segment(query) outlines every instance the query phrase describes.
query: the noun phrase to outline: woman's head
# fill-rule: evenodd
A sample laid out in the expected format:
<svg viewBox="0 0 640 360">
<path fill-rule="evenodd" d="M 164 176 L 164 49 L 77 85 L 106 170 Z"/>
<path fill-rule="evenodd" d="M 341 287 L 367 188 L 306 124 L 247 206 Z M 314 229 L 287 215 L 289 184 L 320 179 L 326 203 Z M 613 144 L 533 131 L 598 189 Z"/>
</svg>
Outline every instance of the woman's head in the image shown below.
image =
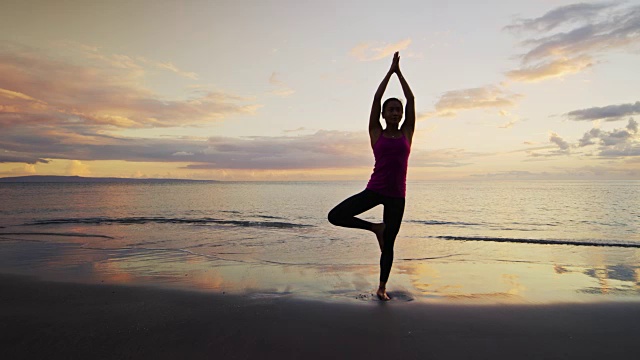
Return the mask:
<svg viewBox="0 0 640 360">
<path fill-rule="evenodd" d="M 403 107 L 402 103 L 399 99 L 395 98 L 389 98 L 383 103 L 382 108 L 382 117 L 384 118 L 388 125 L 393 124 L 399 124 L 402 118 L 403 114 Z"/>
</svg>

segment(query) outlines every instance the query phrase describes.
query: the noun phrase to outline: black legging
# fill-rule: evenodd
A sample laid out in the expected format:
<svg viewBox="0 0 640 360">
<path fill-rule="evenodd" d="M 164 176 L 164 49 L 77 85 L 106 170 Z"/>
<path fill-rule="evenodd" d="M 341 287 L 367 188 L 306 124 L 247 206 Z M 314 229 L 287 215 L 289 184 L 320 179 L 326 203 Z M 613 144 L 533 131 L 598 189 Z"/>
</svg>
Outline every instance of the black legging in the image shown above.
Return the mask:
<svg viewBox="0 0 640 360">
<path fill-rule="evenodd" d="M 328 220 L 334 225 L 345 227 L 371 230 L 373 223 L 354 217 L 380 204 L 384 205 L 383 220 L 385 228 L 383 235 L 384 243 L 380 260 L 380 281 L 386 283 L 389 276 L 393 261 L 393 250 L 395 239 L 399 231 L 403 215 L 405 203 L 405 199 L 385 196 L 370 190 L 365 190 L 348 198 L 339 204 L 328 213 Z"/>
</svg>

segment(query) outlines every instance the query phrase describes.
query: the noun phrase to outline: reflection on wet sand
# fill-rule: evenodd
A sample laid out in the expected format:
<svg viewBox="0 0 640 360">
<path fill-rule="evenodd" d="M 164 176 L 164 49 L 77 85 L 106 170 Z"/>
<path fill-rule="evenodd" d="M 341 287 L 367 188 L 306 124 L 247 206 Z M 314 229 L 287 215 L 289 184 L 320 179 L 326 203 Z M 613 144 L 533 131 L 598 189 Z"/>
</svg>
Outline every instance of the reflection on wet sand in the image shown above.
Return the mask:
<svg viewBox="0 0 640 360">
<path fill-rule="evenodd" d="M 157 249 L 101 249 L 84 247 L 80 240 L 62 245 L 35 241 L 19 241 L 6 239 L 0 243 L 0 272 L 35 275 L 44 279 L 97 283 L 134 284 L 173 287 L 193 290 L 248 294 L 255 296 L 296 296 L 340 300 L 373 300 L 372 294 L 377 284 L 378 268 L 377 264 L 343 265 L 282 264 L 251 259 L 227 260 L 180 251 Z M 612 259 L 620 260 L 624 257 L 591 256 L 591 265 L 570 265 L 554 262 L 509 262 L 502 260 L 472 260 L 464 258 L 445 258 L 416 261 L 397 260 L 394 266 L 388 291 L 400 301 L 416 300 L 428 302 L 520 303 L 584 302 L 606 300 L 640 300 L 640 267 L 629 263 L 606 263 Z"/>
<path fill-rule="evenodd" d="M 598 286 L 585 287 L 579 291 L 591 294 L 610 294 L 630 296 L 640 294 L 640 285 L 638 273 L 640 272 L 640 267 L 636 267 L 628 265 L 619 264 L 619 265 L 604 266 L 597 268 L 585 269 L 582 273 L 597 280 Z"/>
</svg>

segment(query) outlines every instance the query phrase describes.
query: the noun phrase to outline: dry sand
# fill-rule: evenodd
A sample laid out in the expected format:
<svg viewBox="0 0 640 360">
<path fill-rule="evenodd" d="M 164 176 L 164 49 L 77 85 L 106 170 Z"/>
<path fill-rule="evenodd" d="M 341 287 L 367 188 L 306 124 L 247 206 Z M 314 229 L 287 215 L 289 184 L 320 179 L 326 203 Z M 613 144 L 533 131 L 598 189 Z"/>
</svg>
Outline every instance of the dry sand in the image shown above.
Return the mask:
<svg viewBox="0 0 640 360">
<path fill-rule="evenodd" d="M 387 303 L 368 301 L 343 303 L 301 300 L 293 297 L 263 298 L 125 286 L 80 284 L 45 282 L 23 277 L 0 275 L 0 346 L 3 359 L 299 359 L 363 358 L 368 359 L 635 359 L 640 351 L 640 303 L 561 304 L 555 305 L 449 305 L 394 301 Z"/>
</svg>

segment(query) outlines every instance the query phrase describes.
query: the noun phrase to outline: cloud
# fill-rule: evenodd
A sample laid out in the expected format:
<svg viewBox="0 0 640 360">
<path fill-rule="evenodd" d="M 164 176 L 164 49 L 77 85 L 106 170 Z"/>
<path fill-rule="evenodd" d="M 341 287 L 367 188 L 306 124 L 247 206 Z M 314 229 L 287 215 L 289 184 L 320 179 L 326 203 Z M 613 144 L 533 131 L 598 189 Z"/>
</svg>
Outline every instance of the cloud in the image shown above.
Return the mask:
<svg viewBox="0 0 640 360">
<path fill-rule="evenodd" d="M 575 4 L 556 8 L 537 18 L 517 20 L 503 29 L 517 33 L 532 34 L 521 42 L 528 49 L 521 56 L 521 63 L 519 67 L 504 74 L 510 81 L 535 82 L 582 72 L 600 62 L 595 59 L 598 55 L 615 50 L 632 50 L 634 46 L 640 44 L 640 6 L 629 6 L 623 7 L 614 3 L 600 3 L 598 4 Z M 437 116 L 442 117 L 454 117 L 458 110 L 491 107 L 512 106 L 520 96 L 516 94 L 507 95 L 499 88 L 495 86 L 450 91 L 444 94 L 437 103 L 435 112 L 418 113 L 419 120 Z"/>
<path fill-rule="evenodd" d="M 634 103 L 614 105 L 610 105 L 603 107 L 595 107 L 572 111 L 566 114 L 569 119 L 579 121 L 584 120 L 589 121 L 594 120 L 617 121 L 627 116 L 640 114 L 640 100 Z"/>
<path fill-rule="evenodd" d="M 424 112 L 417 112 L 416 115 L 416 119 L 417 121 L 421 121 L 426 120 L 433 117 L 438 116 L 437 112 L 430 112 L 426 111 Z"/>
<path fill-rule="evenodd" d="M 506 73 L 507 78 L 514 81 L 535 82 L 557 77 L 561 77 L 570 74 L 577 73 L 593 65 L 593 60 L 587 56 L 581 56 L 574 58 L 559 58 L 537 64 L 530 66 L 525 66 L 519 69 L 513 70 Z"/>
<path fill-rule="evenodd" d="M 273 95 L 282 97 L 286 97 L 291 95 L 296 92 L 292 89 L 280 79 L 279 73 L 273 72 L 269 79 L 269 83 L 276 88 L 270 92 Z"/>
<path fill-rule="evenodd" d="M 506 117 L 510 119 L 509 121 L 503 124 L 499 125 L 498 124 L 498 128 L 507 129 L 512 128 L 518 121 L 519 123 L 519 118 L 517 115 L 513 115 L 509 112 L 505 110 L 500 110 L 499 113 L 502 117 Z"/>
<path fill-rule="evenodd" d="M 49 163 L 49 160 L 48 160 L 27 154 L 24 154 L 7 151 L 0 152 L 0 163 L 14 163 L 12 162 L 21 163 L 31 164 L 44 163 Z"/>
<path fill-rule="evenodd" d="M 595 144 L 599 142 L 605 146 L 612 146 L 622 144 L 627 142 L 627 140 L 633 138 L 633 132 L 629 131 L 626 129 L 619 129 L 611 131 L 603 131 L 597 128 L 594 128 L 589 131 L 585 133 L 583 137 L 579 141 L 579 146 L 582 147 L 591 145 Z"/>
<path fill-rule="evenodd" d="M 552 131 L 549 137 L 549 141 L 555 145 L 558 149 L 545 152 L 534 152 L 531 150 L 544 150 L 545 148 L 530 149 L 526 150 L 530 159 L 527 161 L 532 161 L 537 158 L 540 159 L 564 155 L 583 156 L 603 160 L 610 160 L 614 158 L 628 158 L 640 155 L 640 135 L 638 122 L 630 118 L 626 127 L 609 130 L 605 130 L 595 127 L 584 133 L 582 137 L 575 143 L 570 143 Z"/>
<path fill-rule="evenodd" d="M 623 179 L 636 180 L 640 174 L 640 169 L 637 168 L 633 169 L 618 165 L 610 166 L 587 166 L 557 169 L 553 172 L 547 171 L 541 172 L 521 171 L 517 170 L 482 174 L 475 174 L 469 176 L 476 178 L 507 179 L 534 180 L 548 180 L 552 179 L 557 180 L 584 179 Z"/>
<path fill-rule="evenodd" d="M 283 130 L 284 133 L 288 133 L 297 132 L 305 131 L 308 129 L 304 127 L 299 127 L 295 129 L 287 129 Z"/>
<path fill-rule="evenodd" d="M 36 165 L 32 164 L 21 164 L 20 166 L 12 168 L 7 171 L 0 171 L 0 175 L 3 176 L 21 176 L 37 174 L 37 170 Z"/>
<path fill-rule="evenodd" d="M 170 61 L 156 61 L 140 56 L 130 56 L 122 54 L 106 54 L 101 52 L 99 47 L 87 45 L 71 41 L 61 41 L 57 43 L 57 47 L 73 55 L 91 60 L 94 62 L 99 62 L 110 67 L 133 70 L 139 71 L 141 74 L 145 72 L 145 69 L 157 69 L 166 70 L 182 77 L 194 80 L 198 79 L 198 75 L 194 72 L 185 71 L 179 68 Z"/>
<path fill-rule="evenodd" d="M 564 140 L 557 134 L 552 132 L 550 135 L 549 141 L 557 145 L 560 149 L 564 151 L 568 151 L 570 147 L 570 144 Z"/>
<path fill-rule="evenodd" d="M 640 156 L 640 138 L 638 130 L 638 122 L 633 119 L 629 119 L 627 126 L 623 128 L 614 129 L 609 131 L 602 130 L 598 128 L 593 128 L 584 134 L 582 138 L 578 141 L 578 147 L 586 147 L 592 145 L 599 145 L 599 152 L 596 154 L 606 158 Z"/>
<path fill-rule="evenodd" d="M 521 43 L 528 48 L 523 55 L 520 68 L 505 73 L 510 80 L 531 82 L 562 76 L 583 71 L 596 63 L 593 58 L 611 51 L 632 51 L 640 42 L 640 6 L 623 6 L 613 3 L 602 3 L 600 4 L 576 4 L 557 8 L 538 18 L 518 20 L 504 29 L 512 31 L 534 33 Z"/>
<path fill-rule="evenodd" d="M 585 166 L 573 169 L 573 173 L 577 176 L 597 178 L 607 178 L 630 179 L 637 180 L 640 175 L 640 168 L 629 168 L 619 164 L 613 165 Z"/>
<path fill-rule="evenodd" d="M 515 170 L 511 171 L 506 171 L 493 173 L 477 174 L 473 174 L 469 176 L 479 178 L 506 178 L 510 179 L 515 178 L 529 178 L 539 176 L 539 174 L 536 174 L 529 171 L 524 171 Z"/>
<path fill-rule="evenodd" d="M 168 70 L 177 74 L 184 77 L 196 80 L 197 78 L 198 80 L 198 76 L 196 73 L 192 72 L 188 72 L 178 69 L 173 63 L 169 62 L 158 62 L 154 65 L 159 68 Z"/>
<path fill-rule="evenodd" d="M 518 94 L 507 93 L 499 87 L 494 85 L 488 85 L 490 86 L 449 91 L 444 93 L 435 104 L 435 112 L 419 114 L 418 118 L 425 118 L 437 116 L 442 117 L 451 117 L 456 116 L 458 111 L 475 109 L 511 107 L 514 103 L 523 96 Z"/>
<path fill-rule="evenodd" d="M 637 135 L 638 131 L 638 122 L 636 121 L 632 118 L 630 118 L 628 124 L 626 128 L 629 132 L 636 133 Z"/>
<path fill-rule="evenodd" d="M 0 136 L 0 149 L 5 149 L 11 152 L 0 153 L 0 160 L 37 162 L 39 158 L 43 161 L 62 159 L 83 161 L 92 160 L 119 160 L 137 162 L 170 162 L 188 164 L 187 169 L 307 169 L 363 167 L 373 166 L 373 160 L 368 137 L 361 132 L 319 131 L 312 134 L 295 136 L 260 136 L 236 138 L 218 136 L 203 140 L 188 138 L 130 138 L 91 132 L 85 129 L 80 132 L 70 132 L 47 126 L 38 126 L 26 130 L 16 127 L 9 129 Z"/>
<path fill-rule="evenodd" d="M 511 120 L 506 123 L 499 125 L 498 128 L 509 129 L 507 128 L 512 128 L 517 122 L 517 120 L 513 119 L 515 120 Z"/>
<path fill-rule="evenodd" d="M 7 45 L 8 50 L 0 51 L 0 124 L 3 128 L 48 125 L 68 130 L 82 128 L 103 129 L 168 127 L 194 125 L 219 120 L 231 115 L 241 113 L 253 113 L 259 106 L 255 104 L 243 104 L 244 100 L 237 96 L 220 92 L 208 92 L 183 100 L 165 99 L 140 85 L 145 69 L 122 55 L 110 62 L 90 58 L 79 61 L 72 61 L 65 57 L 60 58 L 49 52 Z"/>
<path fill-rule="evenodd" d="M 27 95 L 22 93 L 0 88 L 0 97 L 4 97 L 5 99 L 14 100 L 23 100 L 37 102 L 39 101 Z"/>
<path fill-rule="evenodd" d="M 34 174 L 37 172 L 35 166 L 36 165 L 30 164 L 24 164 L 24 168 L 23 166 L 22 171 L 24 173 L 30 174 Z"/>
<path fill-rule="evenodd" d="M 412 40 L 409 38 L 398 42 L 390 44 L 381 43 L 361 43 L 350 50 L 350 55 L 361 61 L 372 61 L 391 57 L 394 53 L 406 49 L 411 44 Z"/>
<path fill-rule="evenodd" d="M 518 32 L 523 31 L 529 31 L 544 32 L 549 31 L 561 25 L 587 21 L 592 19 L 599 15 L 601 11 L 615 6 L 615 3 L 599 3 L 595 4 L 579 3 L 559 7 L 546 13 L 542 17 L 531 19 L 517 19 L 514 24 L 506 26 L 505 29 Z"/>
<path fill-rule="evenodd" d="M 622 129 L 616 129 L 609 131 L 604 131 L 597 128 L 592 128 L 589 132 L 585 133 L 583 137 L 580 141 L 580 146 L 585 146 L 597 143 L 594 140 L 598 139 L 602 145 L 609 146 L 623 144 L 633 139 L 634 135 L 638 133 L 638 123 L 633 119 L 629 119 L 627 127 Z"/>
<path fill-rule="evenodd" d="M 374 160 L 368 137 L 364 132 L 354 132 L 319 130 L 311 134 L 289 136 L 211 137 L 207 139 L 187 138 L 131 138 L 85 132 L 74 136 L 45 127 L 36 127 L 27 133 L 14 128 L 0 138 L 0 148 L 10 149 L 13 157 L 8 160 L 21 160 L 48 159 L 54 161 L 58 159 L 74 160 L 72 171 L 79 174 L 88 160 L 116 160 L 136 162 L 172 162 L 187 169 L 198 170 L 208 169 L 231 170 L 281 170 L 373 168 Z M 478 155 L 462 149 L 441 149 L 437 150 L 414 150 L 411 159 L 411 167 L 457 167 L 469 164 L 469 159 Z"/>
<path fill-rule="evenodd" d="M 549 142 L 555 145 L 542 146 L 520 150 L 512 151 L 515 152 L 525 151 L 528 155 L 529 159 L 524 161 L 532 161 L 543 160 L 546 158 L 561 156 L 566 155 L 571 155 L 571 151 L 572 145 L 568 141 L 564 140 L 561 136 L 554 132 L 549 132 Z M 537 150 L 549 150 L 545 152 L 534 152 Z"/>
<path fill-rule="evenodd" d="M 306 169 L 329 168 L 343 168 L 373 165 L 373 159 L 367 137 L 358 132 L 348 132 L 320 130 L 313 134 L 297 136 L 276 136 L 272 137 L 258 136 L 239 138 L 213 137 L 208 140 L 208 147 L 201 153 L 203 157 L 211 160 L 206 163 L 187 165 L 191 169 L 219 168 L 230 169 Z"/>
<path fill-rule="evenodd" d="M 279 81 L 279 76 L 277 72 L 273 72 L 270 77 L 269 79 L 269 83 L 272 85 L 279 86 L 285 85 L 280 79 Z"/>
<path fill-rule="evenodd" d="M 455 148 L 449 149 L 425 150 L 414 150 L 410 158 L 410 167 L 459 167 L 471 164 L 469 159 L 479 154 L 469 152 L 463 149 Z"/>
<path fill-rule="evenodd" d="M 80 161 L 76 160 L 72 160 L 67 167 L 66 172 L 67 175 L 76 176 L 86 176 L 91 174 L 88 165 L 84 164 Z"/>
<path fill-rule="evenodd" d="M 601 130 L 597 128 L 594 128 L 589 131 L 585 133 L 581 139 L 579 141 L 579 146 L 582 147 L 595 144 L 596 142 L 592 139 L 596 139 L 599 137 Z"/>
<path fill-rule="evenodd" d="M 607 158 L 631 157 L 640 156 L 640 145 L 636 143 L 636 144 L 626 146 L 619 148 L 614 148 L 604 149 L 600 151 L 599 156 Z"/>
</svg>

